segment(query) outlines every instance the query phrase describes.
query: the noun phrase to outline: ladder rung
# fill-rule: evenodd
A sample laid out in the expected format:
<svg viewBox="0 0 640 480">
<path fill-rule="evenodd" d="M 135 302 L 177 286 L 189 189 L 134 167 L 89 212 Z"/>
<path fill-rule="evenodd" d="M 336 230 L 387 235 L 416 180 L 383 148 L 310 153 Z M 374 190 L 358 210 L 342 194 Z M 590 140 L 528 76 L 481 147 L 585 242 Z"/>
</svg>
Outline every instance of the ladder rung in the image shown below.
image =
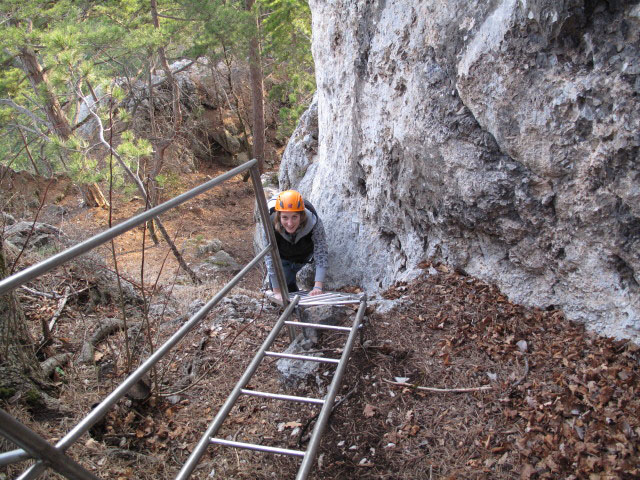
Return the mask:
<svg viewBox="0 0 640 480">
<path fill-rule="evenodd" d="M 335 359 L 323 357 L 318 357 L 301 355 L 280 353 L 276 352 L 266 351 L 265 354 L 267 356 L 271 356 L 275 357 L 292 359 L 297 360 L 309 361 L 313 361 L 323 363 L 327 363 L 338 364 L 340 359 Z"/>
<path fill-rule="evenodd" d="M 261 397 L 268 398 L 291 401 L 295 401 L 305 403 L 320 404 L 320 405 L 324 404 L 324 400 L 315 398 L 295 396 L 264 392 L 246 389 L 242 389 L 241 391 L 243 394 Z"/>
<path fill-rule="evenodd" d="M 290 292 L 290 299 L 295 295 L 301 296 L 298 305 L 307 307 L 314 306 L 342 306 L 355 304 L 359 304 L 362 300 L 362 296 L 356 296 L 352 294 L 347 294 L 339 292 L 328 292 L 317 295 L 309 295 L 309 291 Z M 270 291 L 265 294 L 270 300 L 278 304 L 282 305 L 282 301 L 275 298 L 274 293 Z"/>
<path fill-rule="evenodd" d="M 302 294 L 299 303 L 300 306 L 306 305 L 310 306 L 315 305 L 324 305 L 328 306 L 332 305 L 337 306 L 351 304 L 357 304 L 361 300 L 335 292 L 337 293 L 328 293 L 316 295 Z"/>
<path fill-rule="evenodd" d="M 308 327 L 309 328 L 323 329 L 341 331 L 348 332 L 352 331 L 350 327 L 337 326 L 320 324 L 300 322 L 294 321 L 285 321 L 286 325 L 298 326 L 304 328 Z"/>
<path fill-rule="evenodd" d="M 311 295 L 307 291 L 303 292 L 295 292 L 290 294 L 293 295 L 300 294 L 301 300 L 311 298 L 324 299 L 328 299 L 345 298 L 345 296 L 338 292 L 329 292 L 316 295 Z"/>
<path fill-rule="evenodd" d="M 340 306 L 356 304 L 358 303 L 357 301 L 345 300 L 340 300 L 330 301 L 332 300 L 325 301 L 319 300 L 321 301 L 315 300 L 302 300 L 299 302 L 299 306 Z"/>
<path fill-rule="evenodd" d="M 305 308 L 319 306 L 334 306 L 338 307 L 348 305 L 350 304 L 343 302 L 332 303 L 316 302 L 307 302 L 303 303 L 301 302 L 300 301 L 299 306 Z"/>
<path fill-rule="evenodd" d="M 227 446 L 271 453 L 282 454 L 286 455 L 304 457 L 305 453 L 304 451 L 294 450 L 275 447 L 266 446 L 255 444 L 226 440 L 218 438 L 210 438 L 210 443 L 217 444 Z"/>
</svg>

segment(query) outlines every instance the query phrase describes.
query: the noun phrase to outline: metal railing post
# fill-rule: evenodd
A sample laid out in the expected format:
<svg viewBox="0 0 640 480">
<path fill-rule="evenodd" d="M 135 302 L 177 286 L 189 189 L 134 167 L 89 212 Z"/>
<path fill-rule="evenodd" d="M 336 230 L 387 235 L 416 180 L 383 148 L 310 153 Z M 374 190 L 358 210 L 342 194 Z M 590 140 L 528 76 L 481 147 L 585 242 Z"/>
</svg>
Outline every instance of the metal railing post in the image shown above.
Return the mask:
<svg viewBox="0 0 640 480">
<path fill-rule="evenodd" d="M 265 195 L 257 165 L 250 167 L 250 174 L 256 196 L 256 200 L 262 224 L 265 232 L 266 238 L 271 247 L 271 256 L 276 272 L 276 277 L 279 283 L 282 297 L 283 305 L 286 308 L 290 300 L 287 284 L 282 265 L 281 258 L 278 251 L 274 228 L 269 213 Z M 292 327 L 288 327 L 288 331 L 291 343 L 295 338 L 295 332 Z"/>
<path fill-rule="evenodd" d="M 0 431 L 4 437 L 10 440 L 30 453 L 32 457 L 44 459 L 47 465 L 56 471 L 71 480 L 100 480 L 99 478 L 87 470 L 72 459 L 62 454 L 60 450 L 51 445 L 30 429 L 16 420 L 4 410 L 0 408 Z"/>
</svg>

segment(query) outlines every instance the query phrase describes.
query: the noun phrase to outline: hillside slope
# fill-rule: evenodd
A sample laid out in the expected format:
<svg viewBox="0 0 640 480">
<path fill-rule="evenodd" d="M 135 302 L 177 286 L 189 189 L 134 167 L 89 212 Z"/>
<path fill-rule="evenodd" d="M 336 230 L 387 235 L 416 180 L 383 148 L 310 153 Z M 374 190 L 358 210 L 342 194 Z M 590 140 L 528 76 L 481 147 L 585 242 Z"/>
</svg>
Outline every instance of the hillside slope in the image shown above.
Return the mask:
<svg viewBox="0 0 640 480">
<path fill-rule="evenodd" d="M 511 303 L 496 287 L 437 263 L 423 263 L 415 281 L 395 284 L 380 297 L 373 296 L 362 337 L 351 358 L 337 406 L 328 427 L 311 478 L 403 478 L 634 478 L 640 474 L 640 404 L 638 400 L 640 351 L 633 343 L 602 338 L 565 319 L 561 311 L 530 309 Z M 123 399 L 69 453 L 102 478 L 158 480 L 174 478 L 277 318 L 279 310 L 266 302 L 259 292 L 259 276 L 254 275 L 195 328 L 158 369 L 156 394 L 146 400 Z M 107 318 L 121 317 L 116 285 L 104 285 L 110 255 L 107 249 L 68 270 L 49 274 L 19 293 L 34 340 L 41 341 L 41 323 L 51 321 L 61 299 L 38 296 L 33 290 L 70 295 L 51 332 L 51 338 L 38 352 L 40 360 L 67 353 L 69 361 L 52 372 L 52 393 L 65 407 L 61 412 L 29 411 L 17 397 L 2 399 L 3 407 L 46 438 L 59 438 L 126 376 L 126 344 L 123 331 L 114 332 L 97 345 L 89 362 L 83 363 L 84 344 Z M 169 337 L 193 311 L 213 294 L 230 272 L 215 273 L 200 288 L 189 284 L 167 260 L 167 247 L 147 247 L 141 270 L 142 230 L 135 230 L 116 244 L 121 274 L 137 289 L 144 283 L 146 300 L 128 303 L 130 345 L 135 359 L 147 357 L 149 337 L 156 345 Z M 251 206 L 254 200 L 238 177 L 226 187 L 166 217 L 165 223 L 178 238 L 191 265 L 202 267 L 208 262 L 197 251 L 215 237 L 242 262 L 252 256 Z M 250 398 L 241 403 L 220 432 L 223 437 L 296 449 L 304 447 L 308 428 L 313 426 L 314 409 Z M 294 478 L 300 462 L 296 459 L 211 448 L 192 478 L 257 479 Z M 100 228 L 107 215 L 99 209 L 81 209 L 60 181 L 53 197 L 63 200 L 43 206 L 44 220 L 56 223 L 71 238 Z M 322 396 L 327 386 L 329 367 L 293 384 L 284 384 L 272 361 L 257 374 L 254 387 L 294 395 Z M 12 184 L 21 186 L 20 195 L 4 190 L 23 214 L 38 207 L 22 193 L 42 190 L 46 184 L 22 175 L 11 177 Z M 325 335 L 314 349 L 337 357 L 339 345 L 334 335 Z M 140 205 L 128 198 L 116 198 L 119 215 L 132 214 Z M 27 249 L 22 261 L 32 262 L 48 251 Z M 205 178 L 194 174 L 182 178 L 196 184 Z M 284 334 L 275 346 L 285 349 L 289 340 Z"/>
</svg>

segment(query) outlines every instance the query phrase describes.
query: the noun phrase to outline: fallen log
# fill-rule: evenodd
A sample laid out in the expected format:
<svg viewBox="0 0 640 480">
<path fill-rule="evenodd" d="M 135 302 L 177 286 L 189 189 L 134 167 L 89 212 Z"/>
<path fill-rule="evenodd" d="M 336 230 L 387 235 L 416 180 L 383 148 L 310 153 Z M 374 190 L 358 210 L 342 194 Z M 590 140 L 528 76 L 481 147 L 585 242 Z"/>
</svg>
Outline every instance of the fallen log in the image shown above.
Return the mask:
<svg viewBox="0 0 640 480">
<path fill-rule="evenodd" d="M 72 353 L 63 353 L 51 357 L 42 362 L 41 363 L 41 367 L 44 373 L 45 377 L 49 377 L 53 373 L 56 368 L 61 366 L 67 363 L 72 357 Z"/>
<path fill-rule="evenodd" d="M 94 359 L 95 347 L 98 343 L 108 336 L 125 327 L 125 323 L 123 320 L 116 318 L 106 318 L 100 322 L 99 326 L 90 339 L 84 342 L 80 355 L 79 361 L 82 363 L 93 363 Z"/>
</svg>

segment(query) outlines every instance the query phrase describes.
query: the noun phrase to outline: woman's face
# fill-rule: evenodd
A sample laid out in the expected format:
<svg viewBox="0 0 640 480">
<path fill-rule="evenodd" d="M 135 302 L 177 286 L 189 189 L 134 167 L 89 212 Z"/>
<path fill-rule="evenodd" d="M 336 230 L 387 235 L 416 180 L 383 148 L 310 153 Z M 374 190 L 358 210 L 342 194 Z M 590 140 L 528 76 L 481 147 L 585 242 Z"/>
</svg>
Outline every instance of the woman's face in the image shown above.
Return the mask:
<svg viewBox="0 0 640 480">
<path fill-rule="evenodd" d="M 280 212 L 280 220 L 282 225 L 288 234 L 293 234 L 297 230 L 300 224 L 301 215 L 297 212 Z"/>
</svg>

